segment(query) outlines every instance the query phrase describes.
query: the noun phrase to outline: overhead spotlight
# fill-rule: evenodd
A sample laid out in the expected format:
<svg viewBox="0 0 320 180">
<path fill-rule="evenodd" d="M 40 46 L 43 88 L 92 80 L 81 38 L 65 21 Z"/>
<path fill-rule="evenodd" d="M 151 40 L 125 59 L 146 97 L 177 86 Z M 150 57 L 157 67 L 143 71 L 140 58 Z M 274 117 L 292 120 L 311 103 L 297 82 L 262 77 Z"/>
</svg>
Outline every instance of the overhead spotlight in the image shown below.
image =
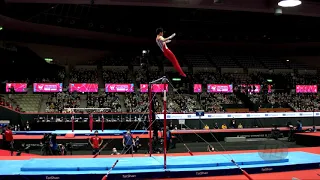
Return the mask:
<svg viewBox="0 0 320 180">
<path fill-rule="evenodd" d="M 282 9 L 279 7 L 278 6 L 275 10 L 275 15 L 281 15 L 282 13 Z"/>
<path fill-rule="evenodd" d="M 214 3 L 219 4 L 223 2 L 223 0 L 214 0 Z"/>
<path fill-rule="evenodd" d="M 281 1 L 277 4 L 281 7 L 293 7 L 301 5 L 303 3 L 299 0 L 279 0 Z"/>
</svg>

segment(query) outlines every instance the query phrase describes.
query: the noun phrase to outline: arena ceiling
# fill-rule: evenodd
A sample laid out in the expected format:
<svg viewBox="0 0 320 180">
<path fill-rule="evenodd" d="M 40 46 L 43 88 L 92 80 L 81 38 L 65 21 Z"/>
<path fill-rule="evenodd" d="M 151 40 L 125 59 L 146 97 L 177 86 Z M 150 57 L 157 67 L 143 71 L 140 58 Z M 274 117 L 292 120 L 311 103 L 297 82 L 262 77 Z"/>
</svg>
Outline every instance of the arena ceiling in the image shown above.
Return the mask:
<svg viewBox="0 0 320 180">
<path fill-rule="evenodd" d="M 283 9 L 283 16 L 274 16 L 277 0 L 223 0 L 222 4 L 217 4 L 212 0 L 109 0 L 12 0 L 6 0 L 4 16 L 0 16 L 0 26 L 4 26 L 4 29 L 14 30 L 14 33 L 6 33 L 1 37 L 7 40 L 21 41 L 16 38 L 24 39 L 28 38 L 28 42 L 51 44 L 60 37 L 67 43 L 74 41 L 74 45 L 79 45 L 78 41 L 70 40 L 63 37 L 93 40 L 93 42 L 82 42 L 81 45 L 93 44 L 103 49 L 105 45 L 114 46 L 116 42 L 120 43 L 131 42 L 129 46 L 133 44 L 144 43 L 154 44 L 154 29 L 160 26 L 164 27 L 169 33 L 176 32 L 178 41 L 171 44 L 193 45 L 188 41 L 194 41 L 223 46 L 223 42 L 229 42 L 224 46 L 229 46 L 230 42 L 241 46 L 246 45 L 256 47 L 256 43 L 273 44 L 286 43 L 305 44 L 315 47 L 319 46 L 320 38 L 320 4 L 313 0 L 304 0 L 302 6 Z M 51 35 L 57 38 L 47 37 L 44 35 Z M 285 47 L 290 47 L 285 44 L 281 44 Z M 162 8 L 164 7 L 176 7 L 174 8 Z M 26 34 L 30 32 L 34 35 Z"/>
<path fill-rule="evenodd" d="M 274 13 L 277 6 L 278 0 L 220 0 L 221 3 L 215 3 L 215 0 L 151 0 L 153 1 L 147 0 L 44 0 L 6 0 L 7 3 L 47 3 L 56 4 L 71 4 L 106 5 L 134 6 L 169 7 L 183 8 L 204 9 L 228 10 L 235 11 L 246 11 L 255 12 Z M 303 0 L 303 5 L 293 8 L 284 8 L 283 11 L 284 14 L 298 15 L 309 16 L 320 16 L 320 6 L 319 1 L 315 0 Z"/>
</svg>

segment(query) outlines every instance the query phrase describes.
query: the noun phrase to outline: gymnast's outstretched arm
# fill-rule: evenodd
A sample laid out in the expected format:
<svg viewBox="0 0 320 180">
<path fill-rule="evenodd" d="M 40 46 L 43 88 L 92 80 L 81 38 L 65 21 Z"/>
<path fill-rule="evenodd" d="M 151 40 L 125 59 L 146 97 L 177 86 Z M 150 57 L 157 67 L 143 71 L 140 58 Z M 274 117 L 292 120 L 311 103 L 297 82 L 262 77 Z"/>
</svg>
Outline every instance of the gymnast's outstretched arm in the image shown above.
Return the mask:
<svg viewBox="0 0 320 180">
<path fill-rule="evenodd" d="M 160 37 L 160 38 L 162 41 L 167 43 L 168 40 L 169 42 L 168 43 L 172 41 L 170 40 L 174 37 L 175 37 L 176 34 L 175 33 L 170 36 L 166 38 Z"/>
</svg>

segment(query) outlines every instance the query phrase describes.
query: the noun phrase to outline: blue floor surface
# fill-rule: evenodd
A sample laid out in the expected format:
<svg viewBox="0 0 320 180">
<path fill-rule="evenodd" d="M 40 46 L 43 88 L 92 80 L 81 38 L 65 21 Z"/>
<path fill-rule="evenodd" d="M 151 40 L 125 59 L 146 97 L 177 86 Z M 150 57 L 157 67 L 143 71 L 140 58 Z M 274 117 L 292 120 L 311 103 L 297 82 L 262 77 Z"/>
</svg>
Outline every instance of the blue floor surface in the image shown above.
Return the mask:
<svg viewBox="0 0 320 180">
<path fill-rule="evenodd" d="M 56 130 L 54 131 L 14 131 L 13 133 L 17 135 L 42 135 L 46 133 L 50 133 L 65 136 L 63 135 L 70 134 L 75 134 L 75 136 L 79 136 L 90 135 L 94 134 L 94 131 L 91 132 L 90 130 L 75 130 L 73 133 L 72 130 Z M 118 135 L 122 135 L 127 132 L 125 131 L 127 130 L 104 130 L 102 133 L 102 130 L 98 130 L 100 136 L 101 135 L 109 136 Z M 146 134 L 149 132 L 145 130 L 132 130 L 131 133 L 134 134 Z"/>
<path fill-rule="evenodd" d="M 231 157 L 243 168 L 250 173 L 273 172 L 296 170 L 312 169 L 319 168 L 320 160 L 320 155 L 302 152 L 289 152 L 287 158 L 280 160 L 266 161 L 261 158 L 258 153 L 250 153 L 226 155 L 181 156 L 167 157 L 167 171 L 163 167 L 163 157 L 144 157 L 118 158 L 119 162 L 111 172 L 109 179 L 127 179 L 175 177 L 190 177 L 235 174 L 241 173 L 237 167 L 230 162 Z M 73 180 L 73 178 L 78 180 L 87 178 L 86 174 L 91 176 L 90 180 L 101 179 L 107 172 L 117 159 L 113 158 L 90 158 L 68 159 L 64 158 L 58 159 L 38 159 L 34 158 L 29 160 L 0 160 L 0 179 L 6 176 L 13 180 L 17 175 L 21 175 L 31 180 L 35 179 L 37 180 L 44 176 L 57 176 L 62 180 L 64 179 Z M 77 176 L 76 178 L 72 176 Z"/>
</svg>

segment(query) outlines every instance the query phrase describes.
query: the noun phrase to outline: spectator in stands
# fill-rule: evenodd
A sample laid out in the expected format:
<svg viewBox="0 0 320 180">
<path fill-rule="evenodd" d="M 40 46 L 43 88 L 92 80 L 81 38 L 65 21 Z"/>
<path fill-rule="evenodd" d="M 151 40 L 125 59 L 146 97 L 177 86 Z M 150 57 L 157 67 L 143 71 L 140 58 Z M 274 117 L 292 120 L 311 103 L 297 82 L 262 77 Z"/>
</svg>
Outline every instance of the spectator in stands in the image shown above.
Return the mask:
<svg viewBox="0 0 320 180">
<path fill-rule="evenodd" d="M 132 82 L 132 81 L 128 79 L 128 77 L 129 71 L 127 70 L 104 70 L 103 73 L 103 78 L 105 83 L 125 83 Z"/>
<path fill-rule="evenodd" d="M 47 105 L 46 112 L 60 112 L 60 113 L 64 112 L 64 109 L 67 108 L 79 108 L 80 106 L 80 97 L 79 95 L 75 93 L 65 92 L 61 92 L 59 93 L 51 94 L 48 99 L 46 105 Z"/>
<path fill-rule="evenodd" d="M 109 108 L 108 112 L 122 112 L 122 108 L 120 102 L 119 95 L 116 93 L 107 93 L 93 94 L 93 93 L 87 95 L 87 108 Z"/>
<path fill-rule="evenodd" d="M 77 83 L 97 83 L 98 81 L 97 70 L 80 69 L 75 69 L 70 72 L 70 82 Z"/>
<path fill-rule="evenodd" d="M 239 122 L 238 129 L 243 129 L 243 125 L 240 123 Z"/>
</svg>

